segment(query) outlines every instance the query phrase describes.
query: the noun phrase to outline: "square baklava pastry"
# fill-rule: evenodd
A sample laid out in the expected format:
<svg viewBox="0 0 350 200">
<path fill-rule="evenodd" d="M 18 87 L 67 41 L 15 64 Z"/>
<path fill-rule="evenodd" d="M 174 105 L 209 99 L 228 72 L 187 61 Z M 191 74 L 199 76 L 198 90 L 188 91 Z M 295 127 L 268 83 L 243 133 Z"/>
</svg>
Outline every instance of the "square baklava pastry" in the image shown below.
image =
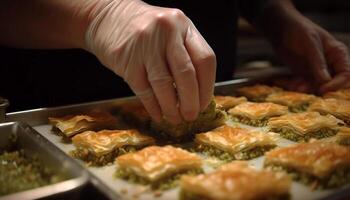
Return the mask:
<svg viewBox="0 0 350 200">
<path fill-rule="evenodd" d="M 261 103 L 247 102 L 245 103 L 239 104 L 239 105 L 229 110 L 228 113 L 232 118 L 234 121 L 242 123 L 247 125 L 259 127 L 266 126 L 267 123 L 269 118 L 286 114 L 288 113 L 288 108 L 284 106 L 272 103 L 266 102 L 268 103 Z"/>
<path fill-rule="evenodd" d="M 261 102 L 265 101 L 266 97 L 271 94 L 278 92 L 283 91 L 282 89 L 278 87 L 264 85 L 258 84 L 257 85 L 241 87 L 242 88 L 237 89 L 237 93 L 240 95 L 247 97 L 250 101 Z"/>
<path fill-rule="evenodd" d="M 325 115 L 329 114 L 334 116 L 344 121 L 344 123 L 348 126 L 350 126 L 350 101 L 339 99 L 329 98 L 325 99 L 319 98 L 313 102 L 310 106 L 308 111 L 315 111 L 320 113 L 321 114 Z"/>
<path fill-rule="evenodd" d="M 333 98 L 346 100 L 350 100 L 350 88 L 346 89 L 342 89 L 335 91 L 328 92 L 322 97 L 329 98 Z"/>
<path fill-rule="evenodd" d="M 187 122 L 186 121 L 176 125 L 170 123 L 164 119 L 160 123 L 154 122 L 151 123 L 151 129 L 158 135 L 164 136 L 164 138 L 169 138 L 176 141 L 185 141 L 192 140 L 195 133 L 207 131 L 215 128 L 222 125 L 226 123 L 226 113 L 221 110 L 216 108 L 216 104 L 214 100 L 212 100 L 206 109 L 200 113 L 198 117 L 195 121 Z"/>
<path fill-rule="evenodd" d="M 246 97 L 242 97 L 226 96 L 215 96 L 215 102 L 218 109 L 227 110 L 236 106 L 242 103 L 247 102 L 247 98 Z"/>
<path fill-rule="evenodd" d="M 166 146 L 150 146 L 134 153 L 130 153 L 117 157 L 116 161 L 117 167 L 116 176 L 134 183 L 145 185 L 149 185 L 152 189 L 161 190 L 169 189 L 176 186 L 181 175 L 188 174 L 197 174 L 202 173 L 202 159 L 198 156 L 183 149 L 168 145 Z"/>
<path fill-rule="evenodd" d="M 250 166 L 246 162 L 240 161 L 237 161 L 224 165 L 212 172 L 195 176 L 186 175 L 181 177 L 180 188 L 180 200 L 227 200 L 231 199 L 246 200 L 267 200 L 271 199 L 278 200 L 286 200 L 290 199 L 289 193 L 291 186 L 291 178 L 283 172 L 275 172 L 267 170 L 258 170 Z"/>
<path fill-rule="evenodd" d="M 289 91 L 283 91 L 281 92 L 275 93 L 268 96 L 266 99 L 267 102 L 271 102 L 283 105 L 288 107 L 291 112 L 303 112 L 307 110 L 309 105 L 312 101 L 316 99 L 316 96 L 309 94 L 302 93 Z"/>
<path fill-rule="evenodd" d="M 119 156 L 129 152 L 134 152 L 147 146 L 155 144 L 155 140 L 151 137 L 141 134 L 138 130 L 132 129 L 130 130 L 102 130 L 97 132 L 91 131 L 86 131 L 77 135 L 72 138 L 72 142 L 76 149 L 70 152 L 71 156 L 85 161 L 88 165 L 99 166 L 105 165 L 113 162 L 117 156 Z"/>
<path fill-rule="evenodd" d="M 319 139 L 329 137 L 336 135 L 339 129 L 339 125 L 343 123 L 342 121 L 338 119 L 331 115 L 321 115 L 317 112 L 304 112 L 302 113 L 293 113 L 269 119 L 268 126 L 270 131 L 280 134 L 281 137 L 294 141 L 298 142 L 302 142 L 307 141 L 312 138 Z"/>
<path fill-rule="evenodd" d="M 332 188 L 341 186 L 350 182 L 350 148 L 335 143 L 315 141 L 310 143 L 302 143 L 287 147 L 272 150 L 266 153 L 265 156 L 264 166 L 267 168 L 278 171 L 284 171 L 291 175 L 293 179 L 309 185 L 314 189 L 319 188 Z"/>
<path fill-rule="evenodd" d="M 92 112 L 87 114 L 73 115 L 69 115 L 61 117 L 49 117 L 49 123 L 53 125 L 53 130 L 65 138 L 68 139 L 73 136 L 84 131 L 90 130 L 94 130 L 111 129 L 116 128 L 120 124 L 118 119 L 109 113 L 105 112 Z"/>
<path fill-rule="evenodd" d="M 211 131 L 203 133 L 197 134 L 195 138 L 195 150 L 204 154 L 218 158 L 225 161 L 240 160 L 248 160 L 263 155 L 267 151 L 277 146 L 276 145 L 276 137 L 271 133 L 266 133 L 243 128 L 235 127 L 231 127 L 226 124 Z"/>
</svg>

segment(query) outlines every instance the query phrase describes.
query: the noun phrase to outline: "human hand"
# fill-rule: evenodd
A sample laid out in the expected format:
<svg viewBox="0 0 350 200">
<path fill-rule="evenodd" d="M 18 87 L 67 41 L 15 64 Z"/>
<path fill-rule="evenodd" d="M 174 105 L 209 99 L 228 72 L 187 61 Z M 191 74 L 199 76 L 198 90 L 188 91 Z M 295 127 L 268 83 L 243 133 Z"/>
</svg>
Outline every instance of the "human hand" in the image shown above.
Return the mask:
<svg viewBox="0 0 350 200">
<path fill-rule="evenodd" d="M 86 34 L 87 49 L 98 57 L 105 66 L 123 78 L 129 85 L 136 95 L 140 98 L 146 109 L 155 121 L 160 121 L 163 117 L 171 122 L 176 124 L 184 120 L 191 121 L 195 119 L 200 111 L 205 109 L 209 103 L 213 94 L 216 68 L 216 59 L 213 51 L 190 20 L 184 13 L 177 9 L 163 8 L 149 5 L 139 0 L 114 0 L 104 6 L 96 12 Z"/>
<path fill-rule="evenodd" d="M 348 49 L 344 44 L 337 40 L 329 33 L 325 30 L 298 13 L 292 13 L 284 18 L 283 30 L 278 41 L 273 43 L 277 53 L 283 62 L 290 67 L 293 72 L 298 76 L 297 80 L 290 83 L 288 89 L 297 90 L 304 92 L 317 92 L 324 93 L 328 91 L 340 89 L 341 88 L 350 87 L 350 62 Z M 318 91 L 312 91 L 312 88 L 316 88 Z"/>
</svg>

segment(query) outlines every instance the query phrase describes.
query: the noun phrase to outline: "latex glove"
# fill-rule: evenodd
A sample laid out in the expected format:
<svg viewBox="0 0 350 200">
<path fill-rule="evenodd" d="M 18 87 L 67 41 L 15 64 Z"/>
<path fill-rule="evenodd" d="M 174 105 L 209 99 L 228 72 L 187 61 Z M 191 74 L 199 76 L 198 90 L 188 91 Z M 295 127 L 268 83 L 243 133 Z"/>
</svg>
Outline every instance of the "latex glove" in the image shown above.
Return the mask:
<svg viewBox="0 0 350 200">
<path fill-rule="evenodd" d="M 318 92 L 323 93 L 329 91 L 347 87 L 350 87 L 350 62 L 348 49 L 344 44 L 337 40 L 325 30 L 298 13 L 292 13 L 283 21 L 284 26 L 281 38 L 278 43 L 275 43 L 276 50 L 282 60 L 285 64 L 290 66 L 292 70 L 298 75 L 297 79 L 288 83 L 288 89 L 301 91 L 302 92 Z M 315 88 L 319 91 L 312 91 L 312 88 Z"/>
<path fill-rule="evenodd" d="M 216 59 L 213 51 L 190 20 L 181 10 L 151 6 L 139 0 L 115 0 L 104 6 L 97 13 L 89 27 L 86 34 L 86 39 L 88 50 L 95 54 L 104 65 L 124 79 L 135 93 L 141 100 L 147 110 L 154 120 L 159 121 L 163 117 L 174 123 L 179 123 L 183 119 L 190 121 L 196 119 L 198 113 L 208 105 L 213 94 L 216 68 Z"/>
</svg>

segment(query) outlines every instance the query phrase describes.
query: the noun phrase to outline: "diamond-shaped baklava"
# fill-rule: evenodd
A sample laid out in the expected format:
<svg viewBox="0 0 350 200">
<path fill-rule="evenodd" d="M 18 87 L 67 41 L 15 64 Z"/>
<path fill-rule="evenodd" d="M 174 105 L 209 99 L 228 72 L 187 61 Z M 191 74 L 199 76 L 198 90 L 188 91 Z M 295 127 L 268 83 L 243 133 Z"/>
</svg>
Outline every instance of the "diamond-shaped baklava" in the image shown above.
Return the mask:
<svg viewBox="0 0 350 200">
<path fill-rule="evenodd" d="M 340 99 L 336 99 L 332 98 L 324 99 L 319 98 L 316 100 L 310 105 L 309 110 L 312 111 L 316 111 L 322 114 L 329 114 L 334 116 L 342 120 L 348 125 L 350 126 L 350 101 Z"/>
<path fill-rule="evenodd" d="M 168 189 L 176 185 L 181 175 L 186 174 L 195 174 L 202 173 L 202 161 L 200 157 L 195 154 L 182 149 L 168 145 L 163 147 L 157 146 L 151 146 L 134 153 L 130 153 L 120 156 L 116 159 L 117 167 L 116 176 L 138 184 L 149 185 L 154 189 Z"/>
<path fill-rule="evenodd" d="M 265 159 L 264 166 L 279 171 L 287 171 L 294 179 L 309 185 L 313 188 L 331 188 L 340 186 L 350 182 L 350 148 L 335 143 L 315 141 L 310 143 L 303 143 L 287 147 L 272 150 L 265 154 Z"/>
<path fill-rule="evenodd" d="M 234 121 L 253 126 L 261 127 L 262 126 L 266 126 L 268 119 L 272 117 L 277 116 L 283 115 L 288 113 L 288 108 L 284 106 L 272 103 L 259 103 L 247 102 L 238 105 L 228 111 L 229 115 L 231 115 Z"/>
<path fill-rule="evenodd" d="M 281 92 L 275 93 L 268 96 L 266 99 L 267 102 L 271 102 L 279 104 L 286 106 L 288 106 L 290 111 L 295 112 L 301 112 L 306 111 L 309 105 L 312 101 L 316 99 L 317 98 L 313 95 L 303 93 L 287 91 L 283 91 Z"/>
<path fill-rule="evenodd" d="M 265 133 L 237 127 L 232 127 L 224 125 L 211 131 L 203 133 L 197 134 L 195 138 L 195 151 L 201 152 L 210 156 L 213 156 L 225 161 L 238 160 L 246 160 L 254 158 L 263 155 L 267 151 L 275 147 L 276 145 L 276 139 L 272 133 Z"/>
<path fill-rule="evenodd" d="M 269 95 L 278 92 L 282 91 L 282 89 L 278 87 L 274 87 L 270 86 L 257 84 L 257 85 L 241 87 L 242 88 L 237 89 L 237 93 L 240 95 L 247 97 L 250 101 L 261 102 L 265 101 L 265 98 Z"/>
<path fill-rule="evenodd" d="M 255 200 L 259 199 L 264 200 L 270 199 L 279 200 L 285 200 L 289 199 L 289 192 L 291 185 L 291 180 L 289 176 L 281 172 L 274 172 L 266 170 L 258 170 L 249 166 L 246 162 L 236 161 L 222 166 L 216 170 L 207 174 L 203 174 L 195 176 L 186 175 L 181 178 L 180 187 L 181 185 L 180 196 L 180 200 L 203 200 L 201 199 L 210 200 Z"/>
<path fill-rule="evenodd" d="M 56 130 L 58 129 L 59 130 L 59 134 L 67 138 L 71 137 L 78 133 L 89 130 L 95 130 L 109 129 L 116 128 L 118 124 L 118 122 L 117 118 L 116 118 L 110 114 L 105 112 L 90 112 L 92 113 L 77 115 L 69 115 L 61 117 L 50 117 L 49 120 L 50 124 L 52 124 Z"/>
<path fill-rule="evenodd" d="M 90 165 L 100 166 L 101 165 L 105 165 L 114 161 L 114 159 L 118 156 L 129 152 L 133 152 L 146 146 L 151 145 L 155 142 L 153 138 L 142 134 L 138 131 L 133 129 L 131 130 L 102 130 L 98 132 L 90 131 L 86 131 L 77 135 L 72 138 L 73 145 L 77 148 L 69 153 L 74 157 L 85 161 Z"/>
<path fill-rule="evenodd" d="M 247 98 L 246 97 L 242 97 L 224 96 L 215 96 L 215 100 L 217 108 L 224 110 L 227 110 L 236 106 L 239 104 L 246 102 L 247 102 Z"/>
<path fill-rule="evenodd" d="M 283 137 L 290 140 L 302 142 L 303 141 L 307 141 L 312 138 L 319 139 L 328 137 L 336 135 L 339 129 L 339 124 L 344 123 L 338 119 L 333 116 L 329 115 L 324 116 L 319 114 L 318 112 L 305 112 L 303 113 L 295 113 L 284 115 L 285 116 L 274 117 L 269 120 L 268 125 L 270 131 L 278 133 Z"/>
<path fill-rule="evenodd" d="M 328 92 L 323 96 L 326 98 L 334 98 L 339 99 L 350 100 L 350 89 L 340 89 L 340 90 L 329 92 Z"/>
</svg>

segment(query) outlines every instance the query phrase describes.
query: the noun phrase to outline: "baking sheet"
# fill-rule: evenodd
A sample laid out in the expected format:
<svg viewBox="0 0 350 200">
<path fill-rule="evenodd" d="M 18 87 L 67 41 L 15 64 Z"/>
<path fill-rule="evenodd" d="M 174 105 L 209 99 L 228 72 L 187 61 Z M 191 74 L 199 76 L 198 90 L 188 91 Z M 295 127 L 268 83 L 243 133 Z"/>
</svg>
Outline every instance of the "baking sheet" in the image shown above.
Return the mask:
<svg viewBox="0 0 350 200">
<path fill-rule="evenodd" d="M 9 120 L 16 120 L 25 121 L 32 125 L 35 129 L 60 149 L 67 153 L 74 149 L 73 145 L 64 143 L 61 141 L 61 137 L 51 133 L 51 126 L 47 124 L 47 118 L 50 116 L 56 116 L 66 114 L 77 114 L 95 109 L 103 110 L 113 112 L 114 108 L 130 101 L 135 101 L 135 98 L 131 97 L 132 98 L 126 98 L 96 102 L 55 108 L 47 108 L 11 113 L 7 116 Z M 114 165 L 108 165 L 110 166 L 98 167 L 87 167 L 88 170 L 93 176 L 92 182 L 107 195 L 110 199 L 154 199 L 165 200 L 178 199 L 178 188 L 162 192 L 152 192 L 144 186 L 135 185 L 114 177 L 114 173 L 116 169 Z M 294 181 L 291 188 L 292 200 L 298 200 L 339 199 L 346 196 L 350 196 L 350 184 L 333 190 L 319 190 L 313 191 L 308 187 Z M 215 93 L 222 95 L 231 95 L 235 88 L 256 82 L 256 80 L 244 79 L 238 79 L 240 80 L 235 80 L 216 84 Z M 263 160 L 263 156 L 249 161 L 250 164 L 260 169 L 262 168 Z M 205 159 L 205 171 L 209 171 L 212 170 L 213 159 Z M 294 143 L 288 140 L 281 138 L 278 142 L 278 146 L 287 146 Z M 253 127 L 242 125 L 229 121 L 228 124 L 232 126 L 241 126 L 253 129 L 258 129 Z M 267 131 L 263 128 L 257 128 L 263 131 Z M 83 165 L 85 164 L 78 160 Z M 266 183 L 268 185 L 268 179 Z"/>
</svg>

